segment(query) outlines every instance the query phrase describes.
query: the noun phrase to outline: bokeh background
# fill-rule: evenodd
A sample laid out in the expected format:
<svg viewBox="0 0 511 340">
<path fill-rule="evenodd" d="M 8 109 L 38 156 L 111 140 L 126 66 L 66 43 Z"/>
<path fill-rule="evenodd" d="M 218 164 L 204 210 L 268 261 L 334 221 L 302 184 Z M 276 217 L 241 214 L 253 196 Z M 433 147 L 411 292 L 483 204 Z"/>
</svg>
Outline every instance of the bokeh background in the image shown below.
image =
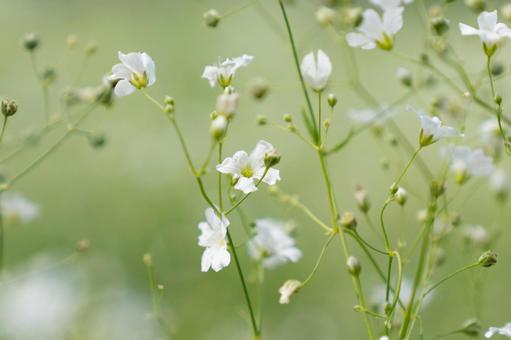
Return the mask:
<svg viewBox="0 0 511 340">
<path fill-rule="evenodd" d="M 63 296 L 73 301 L 67 306 L 79 315 L 65 334 L 64 339 L 161 339 L 159 327 L 146 316 L 151 312 L 147 275 L 141 257 L 148 252 L 152 254 L 158 282 L 165 285 L 162 312 L 178 339 L 248 339 L 250 326 L 234 265 L 218 273 L 201 273 L 197 223 L 202 220 L 205 206 L 188 171 L 174 132 L 165 117 L 138 93 L 116 101 L 111 110 L 98 109 L 82 127 L 106 132 L 107 146 L 94 150 L 81 135 L 74 136 L 13 188 L 41 206 L 41 217 L 31 223 L 6 229 L 5 275 L 12 278 L 39 263 L 59 265 L 3 286 L 6 293 L 38 277 L 52 280 L 65 275 L 70 283 L 46 299 L 33 301 L 33 307 L 49 306 Z M 248 54 L 255 56 L 255 61 L 235 77 L 241 97 L 240 107 L 225 147 L 226 155 L 241 149 L 251 149 L 260 138 L 270 141 L 281 151 L 281 188 L 300 197 L 317 214 L 328 220 L 326 195 L 315 154 L 293 135 L 270 127 L 257 127 L 256 116 L 263 113 L 273 122 L 280 122 L 284 113 L 292 113 L 298 121 L 303 102 L 277 2 L 262 0 L 222 20 L 216 30 L 204 26 L 201 15 L 212 7 L 224 13 L 242 6 L 245 2 L 221 0 L 216 1 L 46 0 L 0 1 L 0 38 L 2 49 L 0 68 L 0 95 L 14 98 L 21 108 L 8 127 L 6 141 L 44 123 L 42 91 L 32 72 L 28 53 L 19 44 L 25 32 L 39 32 L 42 47 L 37 51 L 38 65 L 56 67 L 57 81 L 50 91 L 52 112 L 58 114 L 59 90 L 68 86 L 95 85 L 117 60 L 117 51 L 146 51 L 157 64 L 157 83 L 148 90 L 157 99 L 169 94 L 175 98 L 178 117 L 197 163 L 204 158 L 209 146 L 209 118 L 218 92 L 200 78 L 204 66 L 222 58 Z M 353 311 L 356 301 L 342 257 L 340 243 L 334 241 L 311 284 L 294 298 L 290 305 L 278 305 L 278 288 L 287 278 L 304 279 L 312 268 L 326 236 L 299 211 L 277 201 L 263 189 L 248 200 L 245 209 L 250 219 L 265 217 L 292 219 L 297 223 L 297 243 L 304 255 L 299 264 L 290 264 L 266 273 L 263 302 L 264 306 L 263 335 L 267 339 L 364 339 L 365 333 L 360 315 Z M 499 255 L 499 264 L 491 269 L 461 275 L 441 287 L 425 308 L 422 324 L 428 338 L 454 330 L 471 317 L 478 316 L 484 326 L 504 324 L 510 320 L 509 288 L 511 284 L 509 238 L 506 228 L 510 216 L 507 208 L 497 205 L 484 180 L 472 180 L 452 204 L 467 224 L 480 224 L 505 230 L 494 247 Z M 367 132 L 355 138 L 346 150 L 332 157 L 330 166 L 341 210 L 357 211 L 352 195 L 355 185 L 361 184 L 370 192 L 373 220 L 407 155 Z M 368 106 L 349 87 L 341 45 L 334 34 L 317 23 L 313 15 L 322 2 L 297 0 L 289 4 L 289 13 L 301 54 L 321 47 L 333 60 L 334 70 L 329 90 L 339 97 L 330 137 L 332 141 L 342 139 L 351 124 L 345 111 Z M 408 91 L 394 78 L 398 66 L 417 67 L 382 51 L 354 51 L 364 84 L 381 103 L 390 103 Z M 461 40 L 456 25 L 460 21 L 475 25 L 476 15 L 456 1 L 445 11 L 451 23 L 450 39 L 472 76 L 483 70 L 484 57 L 476 38 Z M 415 192 L 404 210 L 392 206 L 386 217 L 395 236 L 402 225 L 410 241 L 420 229 L 414 215 L 424 204 L 427 187 L 415 166 L 406 179 L 406 187 Z M 404 29 L 397 35 L 396 50 L 417 57 L 423 38 L 416 4 L 406 8 Z M 475 260 L 482 251 L 465 249 L 461 232 L 455 232 L 444 245 L 447 257 L 436 278 Z M 64 132 L 61 127 L 0 168 L 6 176 L 15 174 Z M 394 118 L 408 139 L 415 145 L 420 125 L 414 114 L 401 108 Z M 467 105 L 462 108 L 469 118 L 466 132 L 472 145 L 477 143 L 477 125 L 484 116 L 478 107 Z M 407 101 L 416 107 L 427 106 L 438 93 L 456 98 L 440 84 Z M 258 75 L 270 83 L 270 93 L 262 102 L 251 99 L 249 84 Z M 379 282 L 363 256 L 363 285 L 369 297 Z M 85 238 L 91 241 L 90 252 L 63 264 L 59 264 L 73 252 L 76 241 Z M 436 144 L 425 151 L 423 156 L 432 169 L 439 170 L 442 164 Z M 233 216 L 232 230 L 237 241 L 245 239 L 238 219 Z M 41 335 L 1 334 L 6 339 L 39 339 Z M 378 243 L 360 216 L 359 232 Z M 76 34 L 79 44 L 72 50 L 66 46 L 67 35 Z M 509 69 L 509 48 L 504 48 L 497 57 Z M 84 51 L 89 44 L 97 44 L 97 52 L 87 60 Z M 242 249 L 242 259 L 250 279 L 250 261 Z M 473 294 L 473 281 L 481 279 L 485 284 Z M 505 80 L 498 83 L 500 94 L 509 90 Z M 380 163 L 385 157 L 390 163 L 390 169 L 384 172 Z M 488 8 L 499 8 L 504 2 L 488 1 Z M 484 302 L 476 310 L 472 301 L 480 298 Z M 0 321 L 11 322 L 6 312 Z M 507 157 L 500 166 L 509 169 Z M 415 266 L 406 267 L 410 277 Z M 448 193 L 456 191 L 452 181 Z M 207 181 L 213 189 L 214 177 Z"/>
</svg>

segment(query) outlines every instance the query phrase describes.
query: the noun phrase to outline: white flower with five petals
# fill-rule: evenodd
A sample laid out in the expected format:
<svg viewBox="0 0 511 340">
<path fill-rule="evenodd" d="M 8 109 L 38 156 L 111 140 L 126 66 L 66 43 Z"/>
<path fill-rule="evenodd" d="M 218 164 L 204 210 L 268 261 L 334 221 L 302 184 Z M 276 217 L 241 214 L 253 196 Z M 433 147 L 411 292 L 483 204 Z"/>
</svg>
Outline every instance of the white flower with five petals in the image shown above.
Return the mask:
<svg viewBox="0 0 511 340">
<path fill-rule="evenodd" d="M 40 209 L 38 205 L 16 193 L 8 192 L 1 195 L 0 204 L 0 209 L 3 216 L 5 222 L 12 224 L 22 223 L 26 223 L 30 222 L 35 219 L 40 215 Z"/>
<path fill-rule="evenodd" d="M 466 146 L 455 146 L 457 147 L 447 148 L 442 150 L 443 156 L 450 159 L 451 163 L 450 170 L 455 174 L 457 182 L 461 185 L 463 183 L 471 177 L 489 176 L 493 173 L 494 169 L 492 158 L 484 154 L 483 150 L 479 148 L 477 149 L 472 149 Z"/>
<path fill-rule="evenodd" d="M 257 190 L 256 183 L 260 181 L 264 182 L 269 185 L 273 185 L 280 180 L 279 170 L 272 168 L 266 168 L 265 161 L 266 156 L 275 154 L 275 149 L 271 144 L 265 141 L 261 140 L 257 144 L 253 151 L 249 155 L 244 151 L 238 151 L 231 157 L 227 157 L 222 163 L 217 165 L 216 170 L 224 174 L 231 174 L 236 182 L 234 188 L 241 191 L 246 194 L 253 192 Z"/>
<path fill-rule="evenodd" d="M 511 323 L 507 323 L 505 326 L 498 328 L 500 327 L 490 327 L 486 333 L 485 332 L 485 337 L 487 338 L 491 338 L 495 335 L 497 334 L 505 336 L 508 338 L 511 338 Z"/>
<path fill-rule="evenodd" d="M 322 50 L 318 50 L 316 57 L 313 52 L 308 53 L 303 59 L 301 63 L 301 72 L 305 81 L 313 90 L 318 91 L 323 90 L 326 86 L 332 72 L 332 66 L 331 62 L 329 58 Z"/>
<path fill-rule="evenodd" d="M 497 11 L 487 12 L 486 11 L 481 13 L 478 17 L 478 29 L 459 22 L 459 28 L 462 35 L 477 35 L 481 40 L 485 46 L 485 49 L 491 49 L 500 41 L 505 38 L 511 38 L 511 30 L 503 23 L 497 23 Z"/>
<path fill-rule="evenodd" d="M 201 231 L 201 234 L 198 239 L 198 245 L 205 248 L 201 261 L 201 271 L 206 272 L 211 268 L 216 272 L 229 265 L 230 261 L 230 254 L 226 247 L 228 243 L 226 239 L 227 229 L 229 222 L 225 216 L 219 218 L 211 207 L 205 210 L 206 222 L 201 222 L 198 226 Z"/>
<path fill-rule="evenodd" d="M 420 142 L 421 146 L 426 146 L 431 144 L 441 139 L 453 137 L 464 137 L 459 131 L 454 128 L 448 126 L 444 126 L 441 121 L 437 116 L 431 117 L 425 113 L 418 111 L 417 114 L 419 118 L 421 123 Z"/>
<path fill-rule="evenodd" d="M 137 89 L 141 89 L 154 84 L 156 80 L 155 67 L 154 61 L 152 59 L 148 54 L 135 52 L 125 54 L 119 51 L 117 56 L 122 63 L 112 66 L 112 73 L 107 79 L 111 81 L 116 81 L 114 91 L 117 96 L 125 96 L 130 94 Z"/>
<path fill-rule="evenodd" d="M 238 68 L 247 66 L 249 64 L 253 61 L 254 56 L 244 55 L 232 59 L 228 58 L 222 62 L 215 65 L 210 65 L 206 66 L 202 74 L 202 78 L 208 80 L 211 87 L 214 87 L 217 83 L 224 88 L 230 86 L 233 77 Z"/>
<path fill-rule="evenodd" d="M 295 247 L 295 242 L 293 238 L 289 236 L 289 227 L 286 222 L 272 219 L 260 219 L 255 222 L 256 230 L 256 235 L 248 242 L 248 250 L 251 257 L 257 261 L 261 260 L 264 267 L 269 268 L 274 268 L 289 261 L 296 262 L 301 258 L 301 251 Z"/>
<path fill-rule="evenodd" d="M 358 32 L 351 32 L 346 35 L 346 40 L 351 47 L 360 47 L 363 49 L 373 49 L 376 47 L 386 50 L 391 50 L 393 46 L 393 37 L 403 27 L 403 19 L 402 15 L 403 11 L 403 7 L 398 7 L 386 10 L 385 10 L 382 17 L 373 9 L 364 10 L 362 23 L 357 28 Z"/>
</svg>

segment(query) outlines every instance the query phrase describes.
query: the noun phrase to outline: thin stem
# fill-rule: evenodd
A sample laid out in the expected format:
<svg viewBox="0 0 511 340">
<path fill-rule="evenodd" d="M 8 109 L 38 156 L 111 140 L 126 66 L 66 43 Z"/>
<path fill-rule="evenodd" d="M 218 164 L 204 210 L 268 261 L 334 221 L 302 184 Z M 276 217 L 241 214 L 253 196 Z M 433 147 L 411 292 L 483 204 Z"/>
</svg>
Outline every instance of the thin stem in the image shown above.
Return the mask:
<svg viewBox="0 0 511 340">
<path fill-rule="evenodd" d="M 222 212 L 223 210 L 223 206 L 222 187 L 222 173 L 220 172 L 218 172 L 218 197 L 219 207 Z M 222 151 L 223 143 L 221 142 L 219 143 L 218 154 L 218 163 L 219 165 L 222 161 Z"/>
<path fill-rule="evenodd" d="M 224 215 L 228 215 L 229 214 L 233 211 L 247 199 L 253 192 L 249 192 L 251 193 L 246 194 L 237 202 L 227 210 L 224 214 Z M 268 172 L 270 168 L 268 167 L 266 167 L 264 172 L 260 179 L 256 182 L 255 186 L 258 187 L 265 177 Z"/>
<path fill-rule="evenodd" d="M 419 147 L 413 152 L 412 156 L 406 165 L 403 171 L 394 183 L 393 186 L 395 186 L 397 188 L 401 181 L 408 171 L 410 167 L 418 155 L 422 148 L 423 147 Z"/>
<path fill-rule="evenodd" d="M 322 91 L 318 91 L 317 93 L 318 103 L 318 145 L 322 145 Z"/>
<path fill-rule="evenodd" d="M 3 138 L 5 132 L 8 119 L 8 117 L 4 115 L 4 117 L 3 122 L 0 134 L 0 143 L 2 142 Z"/>
<path fill-rule="evenodd" d="M 360 306 L 361 306 L 363 310 L 367 310 L 365 299 L 359 275 L 356 275 L 352 277 L 355 284 L 355 288 L 358 296 Z M 367 313 L 363 312 L 363 317 L 365 325 L 367 330 L 368 336 L 370 340 L 374 340 L 374 336 L 369 318 Z"/>
<path fill-rule="evenodd" d="M 313 124 L 316 135 L 314 138 L 318 139 L 318 127 L 316 126 L 316 122 L 312 105 L 303 76 L 301 72 L 297 49 L 294 40 L 292 31 L 287 14 L 283 1 L 279 0 L 279 3 L 285 23 L 289 38 L 292 50 L 293 56 L 294 61 L 301 85 L 304 96 L 306 100 L 311 122 Z"/>
<path fill-rule="evenodd" d="M 459 269 L 448 275 L 439 281 L 434 284 L 429 288 L 426 291 L 423 295 L 424 297 L 443 283 L 448 280 L 460 273 L 464 272 L 464 271 L 479 267 L 480 263 L 477 262 L 470 265 L 468 265 Z"/>
<path fill-rule="evenodd" d="M 328 238 L 322 248 L 314 266 L 311 272 L 307 277 L 302 283 L 302 287 L 306 285 L 312 278 L 316 272 L 319 267 L 320 264 L 328 247 L 335 236 L 335 233 L 332 233 Z"/>
<path fill-rule="evenodd" d="M 497 120 L 499 129 L 499 133 L 500 133 L 504 143 L 505 149 L 508 154 L 510 153 L 510 147 L 509 142 L 505 133 L 503 129 L 502 122 L 502 115 L 503 111 L 502 104 L 502 98 L 498 98 L 496 92 L 495 87 L 492 70 L 491 71 L 492 65 L 491 63 L 492 59 L 491 55 L 488 55 L 486 64 L 488 76 L 489 78 L 492 97 L 496 105 Z"/>
</svg>

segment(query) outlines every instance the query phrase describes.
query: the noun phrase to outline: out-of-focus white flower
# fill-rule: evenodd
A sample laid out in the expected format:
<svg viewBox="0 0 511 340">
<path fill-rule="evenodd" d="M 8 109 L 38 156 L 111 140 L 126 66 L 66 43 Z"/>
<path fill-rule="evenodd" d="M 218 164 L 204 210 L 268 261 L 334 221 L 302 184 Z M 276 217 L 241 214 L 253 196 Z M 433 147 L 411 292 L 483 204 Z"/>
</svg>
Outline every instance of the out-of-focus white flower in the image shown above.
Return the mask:
<svg viewBox="0 0 511 340">
<path fill-rule="evenodd" d="M 493 159 L 485 154 L 482 149 L 472 149 L 466 146 L 457 146 L 453 147 L 441 149 L 443 156 L 451 160 L 450 170 L 455 174 L 456 180 L 459 184 L 463 184 L 465 182 L 471 177 L 489 176 L 494 170 Z"/>
<path fill-rule="evenodd" d="M 471 225 L 466 228 L 464 234 L 465 238 L 469 241 L 475 245 L 483 248 L 487 247 L 490 243 L 491 239 L 490 235 L 486 229 L 481 225 Z"/>
<path fill-rule="evenodd" d="M 308 53 L 303 59 L 301 63 L 301 72 L 303 76 L 305 81 L 312 89 L 316 91 L 320 91 L 325 88 L 330 77 L 332 72 L 332 67 L 331 62 L 329 58 L 322 50 L 317 50 L 317 56 L 315 56 L 313 52 Z"/>
<path fill-rule="evenodd" d="M 350 109 L 346 112 L 348 116 L 353 123 L 362 125 L 369 124 L 373 124 L 373 123 L 378 125 L 382 123 L 391 116 L 391 112 L 384 108 L 366 108 L 362 109 Z"/>
<path fill-rule="evenodd" d="M 45 274 L 30 275 L 30 273 L 22 272 L 19 277 L 26 277 L 3 286 L 0 296 L 0 334 L 1 338 L 18 339 L 64 340 L 73 326 L 76 317 L 81 303 L 77 287 L 68 276 L 52 272 L 52 276 Z"/>
<path fill-rule="evenodd" d="M 388 336 L 383 336 L 378 339 L 380 340 L 389 340 Z"/>
<path fill-rule="evenodd" d="M 386 285 L 382 284 L 378 284 L 373 290 L 369 298 L 371 305 L 375 310 L 383 312 L 385 302 L 386 290 Z M 403 277 L 400 293 L 400 300 L 404 305 L 408 305 L 411 299 L 413 291 L 413 285 L 412 281 L 408 277 Z M 434 297 L 434 293 L 430 293 L 425 297 L 423 302 L 423 306 L 427 306 L 431 301 L 432 297 Z M 391 290 L 389 297 L 391 301 L 394 299 L 394 294 Z"/>
<path fill-rule="evenodd" d="M 227 157 L 222 163 L 217 165 L 216 170 L 225 174 L 231 174 L 236 181 L 234 188 L 241 191 L 246 194 L 257 190 L 256 183 L 260 180 L 269 185 L 273 185 L 280 180 L 279 170 L 273 168 L 269 168 L 266 171 L 265 158 L 269 155 L 275 154 L 275 149 L 271 144 L 265 141 L 261 140 L 257 144 L 253 151 L 249 155 L 244 151 L 239 151 L 234 154 L 233 157 Z"/>
<path fill-rule="evenodd" d="M 480 124 L 479 128 L 480 138 L 483 143 L 489 144 L 494 147 L 502 145 L 502 139 L 500 135 L 500 132 L 497 119 L 491 118 L 486 120 L 485 120 Z"/>
<path fill-rule="evenodd" d="M 293 294 L 297 293 L 302 284 L 300 281 L 294 280 L 287 280 L 279 289 L 280 296 L 279 301 L 280 304 L 289 304 L 290 298 Z"/>
<path fill-rule="evenodd" d="M 223 93 L 217 97 L 216 106 L 216 113 L 223 115 L 227 118 L 231 118 L 235 114 L 237 107 L 239 96 L 237 93 Z"/>
<path fill-rule="evenodd" d="M 398 8 L 402 6 L 403 5 L 409 4 L 413 2 L 413 0 L 372 0 L 370 1 L 373 5 L 377 6 L 383 10 L 389 10 Z"/>
<path fill-rule="evenodd" d="M 403 11 L 403 7 L 398 7 L 387 10 L 385 10 L 382 17 L 373 9 L 364 10 L 362 23 L 357 28 L 357 32 L 347 33 L 346 38 L 349 45 L 353 47 L 360 47 L 363 49 L 372 49 L 378 47 L 384 50 L 391 50 L 393 47 L 393 36 L 403 27 L 403 19 L 402 15 Z"/>
<path fill-rule="evenodd" d="M 130 94 L 137 89 L 141 89 L 154 84 L 156 80 L 155 63 L 149 55 L 145 53 L 134 52 L 125 54 L 119 51 L 117 56 L 122 63 L 112 66 L 112 73 L 108 78 L 108 80 L 117 81 L 113 92 L 118 96 L 125 96 Z"/>
<path fill-rule="evenodd" d="M 327 26 L 331 24 L 332 23 L 336 13 L 335 10 L 325 6 L 320 6 L 322 7 L 319 7 L 315 14 L 316 20 L 323 26 Z"/>
<path fill-rule="evenodd" d="M 1 212 L 6 223 L 11 224 L 22 223 L 26 223 L 30 222 L 35 219 L 40 215 L 40 209 L 38 205 L 22 196 L 16 193 L 6 192 L 1 195 L 0 202 L 0 206 Z"/>
<path fill-rule="evenodd" d="M 485 337 L 488 338 L 492 338 L 495 334 L 506 336 L 507 338 L 511 338 L 511 323 L 507 323 L 506 325 L 500 328 L 496 327 L 490 327 L 486 333 L 485 332 Z"/>
<path fill-rule="evenodd" d="M 261 260 L 264 267 L 269 268 L 274 268 L 289 261 L 293 262 L 297 262 L 302 255 L 300 250 L 295 247 L 295 242 L 293 238 L 289 236 L 289 231 L 288 222 L 271 219 L 260 219 L 255 222 L 256 228 L 256 234 L 248 243 L 248 250 L 251 257 L 257 261 Z"/>
<path fill-rule="evenodd" d="M 504 195 L 508 192 L 509 186 L 509 180 L 506 173 L 503 169 L 497 169 L 490 175 L 489 180 L 490 188 L 495 191 L 498 195 Z"/>
<path fill-rule="evenodd" d="M 226 235 L 229 222 L 225 216 L 221 218 L 218 217 L 212 208 L 207 208 L 205 212 L 206 220 L 205 222 L 201 222 L 198 226 L 201 231 L 201 234 L 198 239 L 198 245 L 202 247 L 206 248 L 203 253 L 201 261 L 201 271 L 206 272 L 211 268 L 216 272 L 229 265 L 230 261 L 230 254 L 227 248 L 227 244 Z"/>
<path fill-rule="evenodd" d="M 462 35 L 477 35 L 481 40 L 485 46 L 484 46 L 487 53 L 493 54 L 495 45 L 504 38 L 511 38 L 511 30 L 503 23 L 497 23 L 497 10 L 490 12 L 483 11 L 478 17 L 478 29 L 459 22 L 459 28 Z"/>
<path fill-rule="evenodd" d="M 202 74 L 202 78 L 207 80 L 212 88 L 218 83 L 221 87 L 225 88 L 230 86 L 233 77 L 238 68 L 247 66 L 249 64 L 253 61 L 254 56 L 244 55 L 232 59 L 228 58 L 222 62 L 215 65 L 210 65 L 206 66 Z"/>
<path fill-rule="evenodd" d="M 421 123 L 420 142 L 421 146 L 426 146 L 436 142 L 437 141 L 444 138 L 457 137 L 462 137 L 463 135 L 457 130 L 453 128 L 448 126 L 444 126 L 441 121 L 437 116 L 431 117 L 425 113 L 420 111 L 417 114 L 419 118 Z"/>
</svg>

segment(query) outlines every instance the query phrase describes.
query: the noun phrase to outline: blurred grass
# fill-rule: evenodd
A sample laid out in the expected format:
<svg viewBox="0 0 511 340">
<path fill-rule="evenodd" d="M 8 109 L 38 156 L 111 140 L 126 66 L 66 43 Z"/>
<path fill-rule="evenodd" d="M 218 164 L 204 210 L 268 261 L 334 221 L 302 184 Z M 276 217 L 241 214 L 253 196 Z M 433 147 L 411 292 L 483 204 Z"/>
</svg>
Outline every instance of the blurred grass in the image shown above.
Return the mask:
<svg viewBox="0 0 511 340">
<path fill-rule="evenodd" d="M 8 269 L 39 253 L 51 251 L 64 253 L 71 252 L 75 241 L 84 237 L 92 240 L 91 260 L 80 262 L 89 268 L 92 287 L 99 291 L 106 286 L 126 286 L 148 297 L 146 274 L 141 258 L 145 252 L 152 252 L 159 280 L 166 286 L 164 305 L 175 325 L 180 339 L 240 339 L 247 333 L 246 314 L 234 266 L 219 273 L 199 273 L 201 249 L 196 245 L 197 227 L 205 208 L 187 168 L 173 132 L 165 118 L 140 96 L 135 94 L 117 101 L 112 110 L 99 110 L 85 123 L 88 128 L 100 128 L 108 133 L 108 146 L 100 150 L 90 149 L 85 139 L 75 136 L 39 167 L 24 178 L 15 189 L 41 204 L 44 215 L 34 223 L 8 230 L 6 255 Z M 293 113 L 297 119 L 302 100 L 287 41 L 281 37 L 283 28 L 275 1 L 262 1 L 281 33 L 277 33 L 253 6 L 227 18 L 214 31 L 201 24 L 202 13 L 213 6 L 223 13 L 241 4 L 233 1 L 114 1 L 4 0 L 0 16 L 0 39 L 3 49 L 0 71 L 0 94 L 17 99 L 20 109 L 8 131 L 9 136 L 43 123 L 42 94 L 31 72 L 29 58 L 18 42 L 25 32 L 34 31 L 41 34 L 40 65 L 57 66 L 59 86 L 69 85 L 78 73 L 84 57 L 83 49 L 92 40 L 98 44 L 98 52 L 86 66 L 80 84 L 96 84 L 116 61 L 116 51 L 147 51 L 157 64 L 157 84 L 148 90 L 157 98 L 170 94 L 175 98 L 178 116 L 197 162 L 204 157 L 208 147 L 208 115 L 212 111 L 216 94 L 200 76 L 204 66 L 221 58 L 246 53 L 256 56 L 255 63 L 239 72 L 236 81 L 242 96 L 239 112 L 225 148 L 226 155 L 240 149 L 251 149 L 259 139 L 268 139 L 282 152 L 282 189 L 299 194 L 303 201 L 321 216 L 328 217 L 324 188 L 314 154 L 292 136 L 273 129 L 255 127 L 256 114 L 263 114 L 278 122 L 283 113 Z M 248 201 L 245 210 L 251 219 L 264 216 L 295 219 L 299 227 L 298 244 L 305 254 L 299 265 L 288 265 L 266 274 L 263 331 L 267 339 L 359 339 L 364 337 L 361 319 L 351 308 L 356 302 L 342 259 L 340 245 L 335 241 L 311 285 L 297 296 L 289 306 L 277 305 L 277 288 L 288 278 L 304 278 L 312 267 L 324 239 L 319 230 L 299 212 L 278 203 L 263 190 Z M 405 155 L 394 151 L 367 133 L 355 139 L 350 147 L 332 158 L 330 165 L 342 210 L 356 210 L 351 194 L 355 185 L 362 184 L 369 190 L 375 211 L 380 207 Z M 366 106 L 348 87 L 340 47 L 329 31 L 321 30 L 314 20 L 313 13 L 319 2 L 298 1 L 289 10 L 301 52 L 321 47 L 332 57 L 335 70 L 330 90 L 339 95 L 340 103 L 335 114 L 331 140 L 341 139 L 349 125 L 345 112 L 347 108 Z M 471 273 L 449 282 L 437 292 L 438 296 L 426 309 L 422 325 L 430 336 L 455 329 L 466 319 L 474 316 L 469 290 Z M 499 254 L 499 265 L 485 272 L 484 307 L 480 316 L 484 325 L 507 323 L 510 249 L 505 246 L 510 237 L 504 233 L 496 250 Z M 406 92 L 394 78 L 395 69 L 404 63 L 390 55 L 379 51 L 356 51 L 362 78 L 372 94 L 388 104 Z M 457 202 L 464 221 L 490 226 L 495 216 L 494 204 L 483 183 L 470 183 L 472 195 Z M 456 20 L 475 22 L 475 15 L 455 4 L 448 12 L 453 27 L 451 35 L 458 50 L 471 71 L 481 69 L 483 58 L 476 41 L 458 40 Z M 397 49 L 413 56 L 420 48 L 420 29 L 414 5 L 406 11 L 405 28 L 398 36 Z M 393 226 L 405 219 L 405 230 L 411 241 L 416 233 L 415 211 L 423 205 L 413 196 L 403 215 L 394 206 L 388 214 L 388 224 Z M 460 237 L 454 236 L 447 250 L 448 262 L 440 271 L 446 273 L 478 257 L 478 253 L 462 254 Z M 271 82 L 271 93 L 263 103 L 251 101 L 247 87 L 248 81 L 259 74 Z M 1 171 L 11 175 L 43 150 L 61 131 L 44 138 L 42 145 L 27 152 Z M 415 143 L 419 123 L 411 112 L 400 112 L 396 120 L 411 142 Z M 407 184 L 423 195 L 426 187 L 415 167 L 408 177 Z M 364 287 L 367 291 L 378 280 L 364 260 Z M 438 145 L 423 152 L 434 169 L 439 167 Z M 65 39 L 71 32 L 80 38 L 79 46 L 73 51 L 66 50 Z M 392 161 L 388 174 L 380 170 L 380 160 L 384 156 Z M 233 217 L 236 240 L 243 240 L 237 218 Z M 376 241 L 364 223 L 360 223 L 361 233 Z M 425 92 L 423 99 L 429 102 L 434 93 L 441 93 L 441 89 Z M 498 223 L 505 226 L 510 214 L 506 211 Z M 480 109 L 472 106 L 467 114 L 480 116 Z M 420 107 L 422 102 L 414 100 L 409 103 Z M 51 107 L 56 108 L 56 92 Z M 250 264 L 243 253 L 244 265 Z"/>
</svg>

